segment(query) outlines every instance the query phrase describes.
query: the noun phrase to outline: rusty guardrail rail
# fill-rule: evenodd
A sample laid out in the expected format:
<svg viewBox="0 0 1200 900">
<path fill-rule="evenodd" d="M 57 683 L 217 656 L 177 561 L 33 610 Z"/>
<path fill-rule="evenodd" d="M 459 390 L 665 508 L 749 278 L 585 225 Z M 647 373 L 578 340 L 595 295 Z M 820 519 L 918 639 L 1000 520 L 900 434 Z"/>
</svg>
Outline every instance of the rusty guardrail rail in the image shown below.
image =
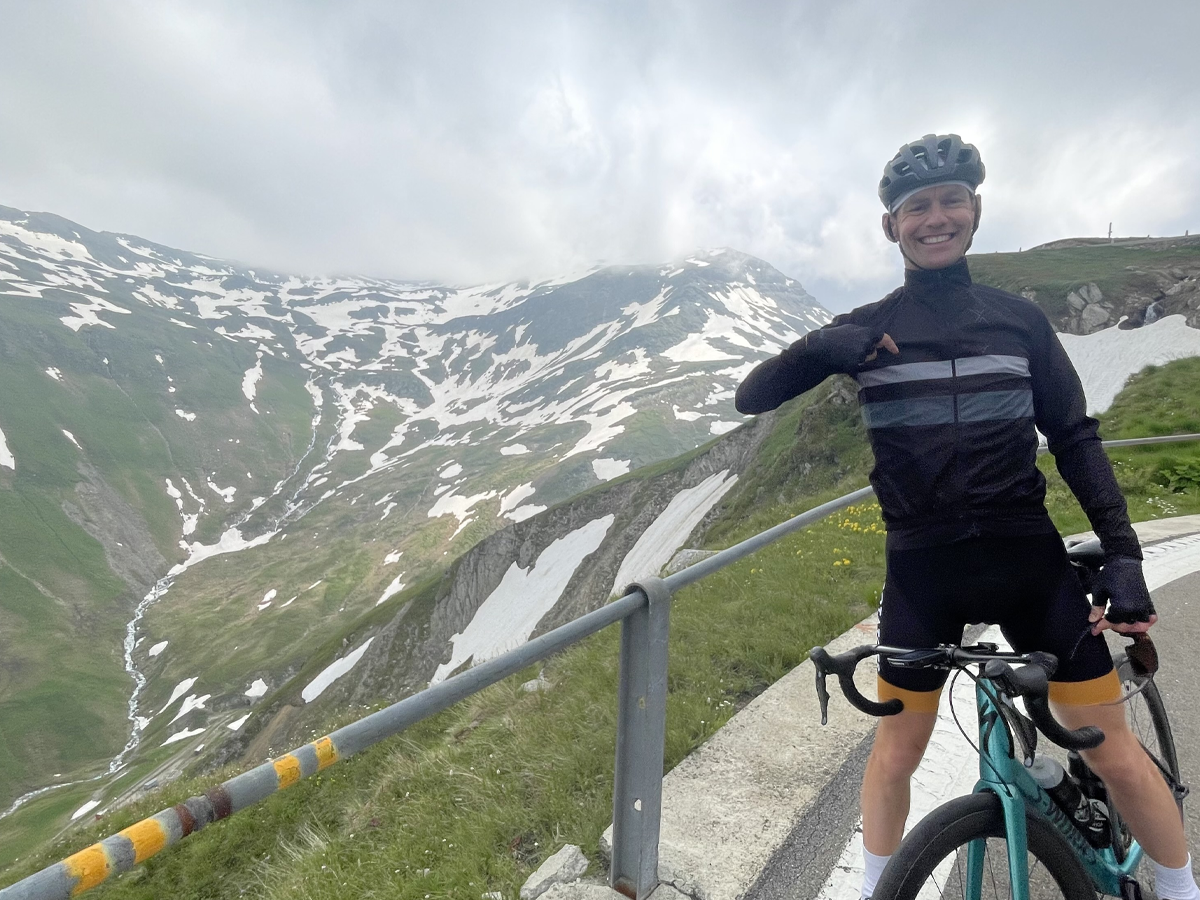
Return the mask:
<svg viewBox="0 0 1200 900">
<path fill-rule="evenodd" d="M 67 900 L 140 863 L 190 835 L 379 742 L 481 690 L 617 622 L 622 622 L 613 812 L 613 849 L 609 883 L 632 900 L 645 900 L 657 885 L 667 683 L 667 647 L 670 602 L 673 593 L 785 536 L 872 495 L 874 488 L 866 487 L 815 507 L 666 578 L 644 578 L 610 603 L 507 652 L 233 778 L 203 793 L 140 821 L 0 891 L 0 900 Z M 1200 433 L 1104 442 L 1106 448 L 1200 440 Z"/>
</svg>

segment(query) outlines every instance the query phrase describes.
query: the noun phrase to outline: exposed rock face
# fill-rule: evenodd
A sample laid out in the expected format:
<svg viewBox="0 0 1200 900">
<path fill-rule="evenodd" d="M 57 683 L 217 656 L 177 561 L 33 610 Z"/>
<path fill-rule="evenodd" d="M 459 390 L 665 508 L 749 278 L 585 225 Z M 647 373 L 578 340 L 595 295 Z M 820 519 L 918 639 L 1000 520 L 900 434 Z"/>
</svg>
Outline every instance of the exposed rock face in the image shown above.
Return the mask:
<svg viewBox="0 0 1200 900">
<path fill-rule="evenodd" d="M 1135 328 L 1169 315 L 1183 315 L 1190 326 L 1200 328 L 1200 258 L 1196 262 L 1180 261 L 1180 250 L 1200 249 L 1200 235 L 1179 237 L 1120 239 L 1111 242 L 1100 239 L 1075 239 L 1059 241 L 1033 248 L 1027 252 L 1092 247 L 1107 247 L 1157 251 L 1137 254 L 1138 264 L 1123 266 L 1123 274 L 1114 277 L 1112 259 L 1098 260 L 1094 278 L 1120 283 L 1121 289 L 1103 292 L 1094 280 L 1071 288 L 1057 307 L 1053 300 L 1054 290 L 1029 287 L 1018 289 L 1020 295 L 1039 303 L 1046 310 L 1056 330 L 1071 334 L 1087 334 L 1118 324 L 1123 328 Z M 1160 253 L 1163 258 L 1161 263 L 1155 262 Z"/>
<path fill-rule="evenodd" d="M 63 502 L 64 513 L 103 546 L 108 565 L 114 574 L 128 586 L 131 603 L 136 604 L 168 567 L 168 563 L 159 551 L 141 514 L 135 509 L 107 483 L 96 468 L 86 461 L 81 461 L 77 466 L 82 479 L 76 486 L 74 499 Z"/>
</svg>

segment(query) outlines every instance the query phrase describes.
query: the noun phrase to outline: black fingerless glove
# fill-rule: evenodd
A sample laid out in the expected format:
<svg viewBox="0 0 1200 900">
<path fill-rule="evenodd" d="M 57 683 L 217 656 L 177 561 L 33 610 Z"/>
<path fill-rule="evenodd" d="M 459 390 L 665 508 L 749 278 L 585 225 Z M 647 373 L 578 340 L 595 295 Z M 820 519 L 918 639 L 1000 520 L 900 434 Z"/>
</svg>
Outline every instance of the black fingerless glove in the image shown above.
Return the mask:
<svg viewBox="0 0 1200 900">
<path fill-rule="evenodd" d="M 1105 618 L 1111 623 L 1128 624 L 1147 621 L 1156 612 L 1143 575 L 1141 561 L 1132 557 L 1116 556 L 1107 561 L 1097 576 L 1093 590 L 1093 605 L 1100 606 L 1107 604 L 1108 608 Z"/>
<path fill-rule="evenodd" d="M 853 374 L 860 369 L 866 358 L 877 350 L 876 346 L 884 335 L 884 330 L 851 324 L 822 328 L 808 333 L 802 338 L 804 351 L 822 365 L 834 371 L 845 374 Z"/>
</svg>

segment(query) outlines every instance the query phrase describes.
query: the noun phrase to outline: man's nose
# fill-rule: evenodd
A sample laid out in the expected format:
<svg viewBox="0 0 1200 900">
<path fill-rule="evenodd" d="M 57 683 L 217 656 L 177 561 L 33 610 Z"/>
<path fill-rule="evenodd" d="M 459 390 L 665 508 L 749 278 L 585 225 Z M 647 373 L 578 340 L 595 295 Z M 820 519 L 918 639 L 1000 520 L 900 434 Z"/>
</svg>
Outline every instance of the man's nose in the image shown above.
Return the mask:
<svg viewBox="0 0 1200 900">
<path fill-rule="evenodd" d="M 948 220 L 948 216 L 946 211 L 940 203 L 935 202 L 931 204 L 925 224 L 942 224 Z"/>
</svg>

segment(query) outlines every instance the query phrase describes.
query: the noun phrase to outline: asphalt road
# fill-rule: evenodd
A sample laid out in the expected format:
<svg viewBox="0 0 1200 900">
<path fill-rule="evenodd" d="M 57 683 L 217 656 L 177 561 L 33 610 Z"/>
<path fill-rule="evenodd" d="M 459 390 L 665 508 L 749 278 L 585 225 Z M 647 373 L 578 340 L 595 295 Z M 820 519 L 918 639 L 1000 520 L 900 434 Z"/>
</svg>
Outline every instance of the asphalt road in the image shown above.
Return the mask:
<svg viewBox="0 0 1200 900">
<path fill-rule="evenodd" d="M 1194 787 L 1195 792 L 1185 804 L 1188 838 L 1193 860 L 1200 861 L 1200 693 L 1200 573 L 1189 574 L 1152 592 L 1161 621 L 1152 630 L 1162 664 L 1156 681 L 1168 707 L 1184 782 Z M 859 820 L 858 791 L 871 741 L 869 736 L 850 756 L 822 791 L 820 799 L 803 815 L 746 894 L 744 900 L 811 900 L 818 896 Z"/>
</svg>

